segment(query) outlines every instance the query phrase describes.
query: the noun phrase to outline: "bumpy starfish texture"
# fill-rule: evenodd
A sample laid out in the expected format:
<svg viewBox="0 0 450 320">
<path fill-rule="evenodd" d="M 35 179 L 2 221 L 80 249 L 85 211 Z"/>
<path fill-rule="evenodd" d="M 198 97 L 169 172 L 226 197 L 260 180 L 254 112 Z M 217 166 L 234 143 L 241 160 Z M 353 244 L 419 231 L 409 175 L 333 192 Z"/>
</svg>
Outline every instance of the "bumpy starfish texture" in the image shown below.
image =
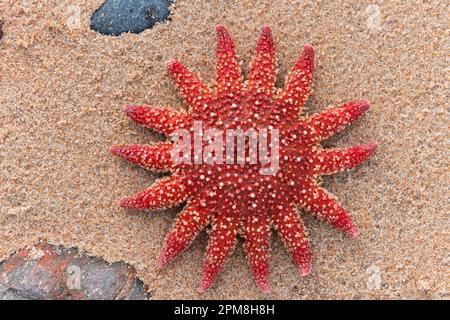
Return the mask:
<svg viewBox="0 0 450 320">
<path fill-rule="evenodd" d="M 217 29 L 216 70 L 216 83 L 214 92 L 180 62 L 173 60 L 167 64 L 169 74 L 189 107 L 188 112 L 176 112 L 169 108 L 158 108 L 142 106 L 129 106 L 124 109 L 125 113 L 139 124 L 169 136 L 177 129 L 184 128 L 193 132 L 194 121 L 202 121 L 204 131 L 208 128 L 228 129 L 275 128 L 279 129 L 279 171 L 270 175 L 260 175 L 261 163 L 251 164 L 195 164 L 175 163 L 171 157 L 174 145 L 171 141 L 148 145 L 112 146 L 111 153 L 152 170 L 170 172 L 169 176 L 162 178 L 146 190 L 119 202 L 120 206 L 133 209 L 159 210 L 186 203 L 167 237 L 158 261 L 158 267 L 163 267 L 188 247 L 200 232 L 211 225 L 199 290 L 203 292 L 211 286 L 233 251 L 239 234 L 244 240 L 244 248 L 250 268 L 259 287 L 265 292 L 269 292 L 269 240 L 271 227 L 277 231 L 302 276 L 309 275 L 311 268 L 311 251 L 306 232 L 299 214 L 299 209 L 311 213 L 352 237 L 357 237 L 359 233 L 346 210 L 339 204 L 335 197 L 320 186 L 320 176 L 331 174 L 354 167 L 366 160 L 378 148 L 375 142 L 343 149 L 323 149 L 319 143 L 356 121 L 370 106 L 367 100 L 349 102 L 337 107 L 331 107 L 315 115 L 304 117 L 300 116 L 304 104 L 310 94 L 314 61 L 314 51 L 312 45 L 305 45 L 302 54 L 293 67 L 282 89 L 275 90 L 276 71 L 274 42 L 269 27 L 263 26 L 256 48 L 256 52 L 249 69 L 248 80 L 244 82 L 232 40 L 225 27 L 218 25 Z"/>
</svg>

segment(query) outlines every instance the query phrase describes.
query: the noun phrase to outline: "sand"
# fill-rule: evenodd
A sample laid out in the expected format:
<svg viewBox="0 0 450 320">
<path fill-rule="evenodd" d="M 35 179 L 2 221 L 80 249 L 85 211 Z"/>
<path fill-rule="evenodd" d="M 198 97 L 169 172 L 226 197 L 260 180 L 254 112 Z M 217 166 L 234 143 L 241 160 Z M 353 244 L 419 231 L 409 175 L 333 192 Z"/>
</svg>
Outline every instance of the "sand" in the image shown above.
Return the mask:
<svg viewBox="0 0 450 320">
<path fill-rule="evenodd" d="M 136 267 L 140 278 L 148 285 L 154 299 L 245 299 L 440 298 L 449 299 L 448 165 L 445 141 L 448 137 L 448 85 L 447 62 L 449 28 L 445 1 L 278 1 L 226 1 L 178 0 L 172 8 L 172 20 L 137 35 L 129 34 L 118 37 L 103 36 L 89 30 L 90 16 L 103 0 L 53 1 L 3 0 L 0 5 L 0 18 L 3 22 L 4 37 L 0 42 L 1 84 L 0 89 L 0 260 L 18 249 L 42 239 L 103 257 L 109 262 L 122 260 Z M 244 67 L 249 64 L 261 24 L 271 25 L 276 42 L 280 84 L 297 57 L 304 43 L 313 43 L 317 53 L 314 93 L 308 104 L 307 113 L 317 112 L 329 105 L 364 98 L 372 100 L 372 109 L 348 130 L 328 142 L 327 146 L 346 146 L 378 139 L 380 146 L 375 156 L 355 170 L 327 178 L 325 184 L 351 212 L 362 233 L 359 241 L 348 239 L 332 228 L 304 215 L 314 251 L 312 274 L 305 278 L 298 277 L 294 266 L 278 238 L 272 237 L 271 276 L 272 294 L 264 296 L 252 281 L 240 243 L 213 289 L 202 295 L 196 292 L 207 237 L 203 233 L 190 249 L 163 271 L 156 271 L 155 258 L 177 212 L 131 213 L 116 207 L 116 200 L 145 188 L 155 180 L 156 176 L 109 155 L 108 148 L 115 143 L 149 143 L 162 139 L 135 125 L 122 114 L 124 104 L 152 104 L 184 108 L 165 71 L 165 62 L 172 58 L 180 59 L 201 75 L 206 82 L 213 83 L 214 67 L 215 27 L 217 23 L 226 24 L 233 36 Z M 76 18 L 79 7 L 80 21 Z"/>
</svg>

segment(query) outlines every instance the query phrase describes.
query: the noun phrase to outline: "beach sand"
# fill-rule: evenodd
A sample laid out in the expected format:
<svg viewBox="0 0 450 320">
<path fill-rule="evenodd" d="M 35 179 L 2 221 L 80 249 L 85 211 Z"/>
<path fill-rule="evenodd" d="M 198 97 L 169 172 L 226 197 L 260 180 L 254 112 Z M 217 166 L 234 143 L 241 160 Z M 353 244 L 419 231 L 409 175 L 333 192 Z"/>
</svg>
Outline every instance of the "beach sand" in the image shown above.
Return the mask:
<svg viewBox="0 0 450 320">
<path fill-rule="evenodd" d="M 276 299 L 449 298 L 448 162 L 446 140 L 448 136 L 448 62 L 446 58 L 449 33 L 446 1 L 278 1 L 227 1 L 177 0 L 172 7 L 171 21 L 138 34 L 126 34 L 119 37 L 103 36 L 89 29 L 90 17 L 104 0 L 53 1 L 3 0 L 0 5 L 4 35 L 0 43 L 0 204 L 0 259 L 41 239 L 102 257 L 110 262 L 122 260 L 136 267 L 139 277 L 147 284 L 154 299 Z M 226 25 L 233 37 L 245 71 L 251 58 L 261 25 L 270 24 L 276 43 L 280 85 L 306 43 L 312 43 L 317 51 L 314 92 L 304 113 L 318 112 L 329 105 L 364 98 L 372 100 L 372 109 L 351 127 L 328 142 L 326 146 L 348 146 L 377 139 L 380 145 L 374 157 L 355 170 L 326 178 L 325 185 L 351 213 L 361 232 L 360 240 L 352 240 L 326 225 L 302 213 L 313 247 L 313 270 L 310 276 L 301 279 L 277 235 L 272 237 L 271 272 L 272 293 L 268 295 L 261 294 L 251 276 L 240 244 L 213 288 L 205 294 L 196 293 L 207 237 L 203 232 L 188 250 L 162 271 L 156 270 L 155 261 L 178 210 L 157 213 L 129 212 L 117 207 L 116 201 L 149 186 L 158 177 L 110 155 L 107 148 L 116 143 L 152 143 L 162 138 L 137 126 L 124 116 L 122 109 L 125 104 L 167 105 L 177 109 L 184 107 L 165 70 L 166 60 L 177 58 L 197 72 L 211 85 L 214 80 L 215 25 L 219 23 Z"/>
</svg>

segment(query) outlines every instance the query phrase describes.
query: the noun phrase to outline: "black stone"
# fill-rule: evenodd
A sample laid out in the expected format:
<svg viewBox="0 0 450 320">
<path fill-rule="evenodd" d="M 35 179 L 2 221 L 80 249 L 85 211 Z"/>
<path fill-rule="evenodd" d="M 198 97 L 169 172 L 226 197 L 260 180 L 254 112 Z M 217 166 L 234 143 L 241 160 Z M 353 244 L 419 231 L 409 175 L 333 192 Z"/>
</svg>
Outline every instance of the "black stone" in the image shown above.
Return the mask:
<svg viewBox="0 0 450 320">
<path fill-rule="evenodd" d="M 105 35 L 112 35 L 117 36 L 125 32 L 138 33 L 152 27 L 158 22 L 166 21 L 169 17 L 170 13 L 169 8 L 172 0 L 106 0 L 93 14 L 91 18 L 91 29 Z"/>
</svg>

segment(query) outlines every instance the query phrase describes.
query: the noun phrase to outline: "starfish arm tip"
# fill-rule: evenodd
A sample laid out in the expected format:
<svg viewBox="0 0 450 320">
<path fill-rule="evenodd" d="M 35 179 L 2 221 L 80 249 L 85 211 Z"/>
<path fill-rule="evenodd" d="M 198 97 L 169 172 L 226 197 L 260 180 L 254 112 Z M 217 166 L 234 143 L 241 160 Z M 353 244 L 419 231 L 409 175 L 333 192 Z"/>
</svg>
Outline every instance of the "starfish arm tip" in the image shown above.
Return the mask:
<svg viewBox="0 0 450 320">
<path fill-rule="evenodd" d="M 108 150 L 110 154 L 116 156 L 124 158 L 124 154 L 129 147 L 124 145 L 112 145 Z"/>
<path fill-rule="evenodd" d="M 271 291 L 270 285 L 267 280 L 268 279 L 262 279 L 258 281 L 257 280 L 257 284 L 260 289 L 261 289 L 264 294 L 269 294 Z"/>
<path fill-rule="evenodd" d="M 126 116 L 128 117 L 140 125 L 145 125 L 146 119 L 146 114 L 150 109 L 144 106 L 129 105 L 125 105 L 122 109 Z"/>
<path fill-rule="evenodd" d="M 125 114 L 127 116 L 134 120 L 137 118 L 135 117 L 142 113 L 145 109 L 146 111 L 146 107 L 142 106 L 130 105 L 125 105 L 122 109 L 122 110 Z"/>
<path fill-rule="evenodd" d="M 346 234 L 350 236 L 350 237 L 354 239 L 358 239 L 360 235 L 360 231 L 354 226 L 353 225 L 350 229 L 346 230 Z"/>
<path fill-rule="evenodd" d="M 373 152 L 378 148 L 379 144 L 377 141 L 372 141 L 366 145 L 366 149 L 367 148 Z"/>
<path fill-rule="evenodd" d="M 108 150 L 111 155 L 113 155 L 117 156 L 119 152 L 118 149 L 121 148 L 117 145 L 113 145 L 108 149 L 110 150 Z"/>
<path fill-rule="evenodd" d="M 131 196 L 132 197 L 126 197 L 121 199 L 117 201 L 117 205 L 122 208 L 127 209 L 134 209 L 141 210 L 145 208 L 140 201 L 136 199 Z"/>
<path fill-rule="evenodd" d="M 209 289 L 212 284 L 212 281 L 207 279 L 203 278 L 197 289 L 199 293 L 204 293 Z"/>
<path fill-rule="evenodd" d="M 128 115 L 134 111 L 135 107 L 130 105 L 125 105 L 122 110 L 123 110 L 123 112 L 127 115 Z"/>
<path fill-rule="evenodd" d="M 371 102 L 369 100 L 365 99 L 361 100 L 358 100 L 351 103 L 354 109 L 355 108 L 358 112 L 358 114 L 361 114 L 367 111 L 370 107 Z"/>
<path fill-rule="evenodd" d="M 119 199 L 117 202 L 117 206 L 124 208 L 127 208 L 128 206 L 128 198 L 121 198 L 123 199 Z"/>
<path fill-rule="evenodd" d="M 311 265 L 307 265 L 305 266 L 300 266 L 299 268 L 299 272 L 300 276 L 304 277 L 309 275 L 311 272 Z"/>
<path fill-rule="evenodd" d="M 308 43 L 306 43 L 303 48 L 304 51 L 310 54 L 313 53 L 314 55 L 314 48 L 312 44 Z"/>
<path fill-rule="evenodd" d="M 302 56 L 302 60 L 304 60 L 308 61 L 313 62 L 315 57 L 315 52 L 314 47 L 310 44 L 305 44 L 303 49 Z"/>
<path fill-rule="evenodd" d="M 376 141 L 371 141 L 371 142 L 361 145 L 360 144 L 360 148 L 364 150 L 366 154 L 365 159 L 366 159 L 372 155 L 374 154 L 377 149 L 379 145 L 380 144 Z"/>
<path fill-rule="evenodd" d="M 234 44 L 232 39 L 227 29 L 224 25 L 219 24 L 216 26 L 217 42 L 217 46 L 216 50 L 217 54 L 225 54 L 229 52 L 234 52 Z"/>
<path fill-rule="evenodd" d="M 260 39 L 258 40 L 257 49 L 258 51 L 258 46 L 260 50 L 261 50 L 269 52 L 273 57 L 275 54 L 274 42 L 272 32 L 269 26 L 267 25 L 263 25 L 260 32 Z"/>
<path fill-rule="evenodd" d="M 377 149 L 379 145 L 380 144 L 376 141 L 372 141 L 364 145 L 361 145 L 361 148 L 365 150 L 367 154 L 365 158 L 367 158 L 366 159 L 374 154 Z"/>
<path fill-rule="evenodd" d="M 227 29 L 224 25 L 218 24 L 216 27 L 216 32 L 218 40 L 218 50 L 230 47 L 233 47 L 233 44 L 229 33 Z"/>
<path fill-rule="evenodd" d="M 156 267 L 158 270 L 162 270 L 168 263 L 168 262 L 164 254 L 165 253 L 161 253 L 161 254 L 156 262 Z"/>
<path fill-rule="evenodd" d="M 265 24 L 261 27 L 261 34 L 266 35 L 271 35 L 272 31 L 271 33 L 271 29 L 269 25 Z"/>
<path fill-rule="evenodd" d="M 180 61 L 179 61 L 175 59 L 171 59 L 166 62 L 166 66 L 170 73 L 171 72 L 172 72 L 181 65 Z"/>
<path fill-rule="evenodd" d="M 221 24 L 217 24 L 216 27 L 216 31 L 218 35 L 224 35 L 222 34 L 227 33 L 227 30 L 225 26 Z"/>
</svg>

